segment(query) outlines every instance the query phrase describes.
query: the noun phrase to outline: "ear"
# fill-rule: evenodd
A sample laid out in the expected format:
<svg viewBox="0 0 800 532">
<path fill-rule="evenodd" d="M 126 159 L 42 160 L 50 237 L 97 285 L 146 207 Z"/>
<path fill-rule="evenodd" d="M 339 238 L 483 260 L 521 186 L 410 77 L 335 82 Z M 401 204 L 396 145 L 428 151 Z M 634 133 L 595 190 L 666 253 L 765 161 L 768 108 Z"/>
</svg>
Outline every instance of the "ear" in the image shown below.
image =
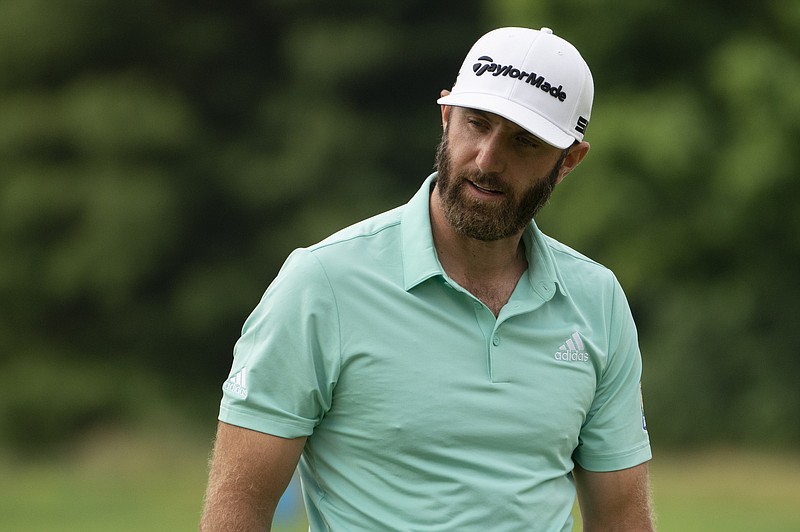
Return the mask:
<svg viewBox="0 0 800 532">
<path fill-rule="evenodd" d="M 563 162 L 557 179 L 556 184 L 560 183 L 568 174 L 578 166 L 587 154 L 590 148 L 590 143 L 583 141 L 568 148 L 567 154 Z"/>
<path fill-rule="evenodd" d="M 451 109 L 451 106 L 441 105 L 442 125 L 444 130 L 446 128 L 448 120 L 449 122 L 449 117 Z M 440 97 L 444 97 L 450 94 L 450 90 L 443 89 L 440 93 Z"/>
</svg>

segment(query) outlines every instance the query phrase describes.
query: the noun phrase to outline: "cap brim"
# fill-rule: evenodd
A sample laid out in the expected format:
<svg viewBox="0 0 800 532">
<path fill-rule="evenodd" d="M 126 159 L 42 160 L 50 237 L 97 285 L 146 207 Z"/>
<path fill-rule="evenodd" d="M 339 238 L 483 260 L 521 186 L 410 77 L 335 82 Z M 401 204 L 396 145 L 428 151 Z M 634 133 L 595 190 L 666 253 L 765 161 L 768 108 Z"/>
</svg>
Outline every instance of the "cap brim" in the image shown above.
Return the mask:
<svg viewBox="0 0 800 532">
<path fill-rule="evenodd" d="M 437 104 L 471 108 L 496 114 L 513 122 L 532 134 L 540 138 L 549 144 L 560 149 L 566 149 L 575 142 L 576 138 L 566 133 L 547 119 L 525 107 L 502 97 L 480 93 L 461 92 L 456 94 L 450 94 L 438 99 Z"/>
</svg>

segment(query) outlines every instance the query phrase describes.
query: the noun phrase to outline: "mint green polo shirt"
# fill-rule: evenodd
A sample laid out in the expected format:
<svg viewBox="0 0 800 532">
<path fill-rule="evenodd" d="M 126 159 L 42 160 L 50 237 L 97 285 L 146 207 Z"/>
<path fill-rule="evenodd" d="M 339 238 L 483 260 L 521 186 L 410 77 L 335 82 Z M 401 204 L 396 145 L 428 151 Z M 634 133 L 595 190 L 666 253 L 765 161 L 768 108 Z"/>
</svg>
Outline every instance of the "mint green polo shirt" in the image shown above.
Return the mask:
<svg viewBox="0 0 800 532">
<path fill-rule="evenodd" d="M 575 488 L 571 472 L 576 462 L 591 471 L 621 470 L 648 461 L 651 455 L 640 397 L 641 361 L 635 327 L 623 291 L 611 271 L 546 236 L 532 223 L 523 235 L 529 267 L 497 319 L 488 308 L 447 276 L 436 257 L 429 220 L 429 193 L 436 174 L 431 175 L 408 204 L 346 228 L 314 246 L 293 252 L 247 321 L 234 350 L 233 368 L 225 384 L 219 419 L 224 422 L 287 438 L 309 436 L 298 467 L 311 530 L 495 531 L 571 530 Z"/>
</svg>

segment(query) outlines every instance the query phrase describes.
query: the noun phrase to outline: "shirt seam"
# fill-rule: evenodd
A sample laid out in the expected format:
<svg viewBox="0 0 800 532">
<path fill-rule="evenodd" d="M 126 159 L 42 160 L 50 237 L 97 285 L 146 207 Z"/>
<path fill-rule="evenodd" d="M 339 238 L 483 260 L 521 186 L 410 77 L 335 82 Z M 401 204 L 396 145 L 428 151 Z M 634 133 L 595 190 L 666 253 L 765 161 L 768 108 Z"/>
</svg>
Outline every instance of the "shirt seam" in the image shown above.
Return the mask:
<svg viewBox="0 0 800 532">
<path fill-rule="evenodd" d="M 646 439 L 639 444 L 626 450 L 613 453 L 596 453 L 581 451 L 579 452 L 580 460 L 575 457 L 576 461 L 583 466 L 591 462 L 613 462 L 635 457 L 645 451 L 649 452 L 650 446 L 650 441 Z M 634 464 L 628 467 L 632 467 L 639 464 Z M 645 460 L 638 463 L 643 463 L 648 460 Z"/>
<path fill-rule="evenodd" d="M 325 266 L 319 257 L 309 249 L 310 254 L 314 259 L 318 265 L 324 277 L 329 289 L 333 301 L 334 309 L 334 314 L 336 319 L 337 339 L 337 360 L 335 380 L 332 384 L 330 409 L 333 405 L 333 389 L 338 381 L 341 373 L 342 359 L 342 335 L 341 314 L 337 296 Z M 354 237 L 350 239 L 336 242 L 345 242 L 358 237 Z M 365 235 L 369 237 L 374 235 Z M 364 235 L 358 235 L 359 237 Z"/>
<path fill-rule="evenodd" d="M 332 237 L 307 248 L 311 254 L 315 254 L 316 251 L 342 244 L 362 238 L 367 238 L 375 236 L 384 231 L 401 225 L 401 221 L 396 220 L 369 232 L 360 233 L 350 236 L 342 235 L 336 238 Z M 322 266 L 321 261 L 320 264 Z"/>
<path fill-rule="evenodd" d="M 233 418 L 239 417 L 256 422 L 255 424 L 246 424 L 247 428 L 281 437 L 299 437 L 293 435 L 294 431 L 298 431 L 307 437 L 313 432 L 314 424 L 280 418 L 260 411 L 258 415 L 247 409 L 238 408 L 234 405 L 226 404 L 222 404 L 219 411 L 218 419 L 229 424 L 235 424 Z M 290 429 L 294 429 L 290 432 L 286 432 L 279 430 L 268 430 L 266 425 L 270 425 Z M 267 422 L 262 425 L 261 420 Z"/>
<path fill-rule="evenodd" d="M 619 346 L 619 330 L 615 335 L 616 327 L 616 320 L 615 308 L 617 304 L 617 290 L 615 290 L 613 285 L 616 281 L 616 277 L 612 274 L 612 290 L 610 307 L 609 312 L 609 317 L 607 337 L 608 339 L 606 349 L 608 354 L 603 372 L 602 378 L 605 378 L 605 375 L 608 369 L 611 365 L 611 357 L 616 355 L 616 351 Z M 614 347 L 615 339 L 617 345 Z"/>
</svg>

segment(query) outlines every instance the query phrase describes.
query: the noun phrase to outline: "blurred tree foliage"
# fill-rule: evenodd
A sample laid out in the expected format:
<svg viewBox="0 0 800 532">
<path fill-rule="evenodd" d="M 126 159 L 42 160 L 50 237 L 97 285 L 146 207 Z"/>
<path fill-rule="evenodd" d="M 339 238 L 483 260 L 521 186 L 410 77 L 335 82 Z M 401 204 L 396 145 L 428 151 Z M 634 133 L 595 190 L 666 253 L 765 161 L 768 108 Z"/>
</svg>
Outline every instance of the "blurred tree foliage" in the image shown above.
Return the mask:
<svg viewBox="0 0 800 532">
<path fill-rule="evenodd" d="M 549 26 L 579 47 L 595 73 L 596 104 L 587 138 L 594 148 L 582 166 L 561 186 L 539 221 L 544 230 L 615 270 L 626 289 L 638 321 L 646 363 L 645 398 L 654 442 L 741 441 L 800 444 L 800 371 L 794 361 L 800 342 L 800 280 L 795 267 L 800 252 L 797 172 L 800 152 L 792 145 L 800 130 L 800 6 L 789 2 L 698 1 L 597 3 L 584 0 L 395 2 L 280 0 L 223 2 L 164 0 L 0 0 L 0 383 L 0 439 L 21 445 L 59 440 L 96 423 L 145 416 L 164 402 L 212 417 L 240 325 L 292 248 L 310 244 L 346 224 L 406 201 L 430 170 L 440 130 L 436 96 L 452 84 L 465 52 L 478 35 L 498 25 Z"/>
</svg>

